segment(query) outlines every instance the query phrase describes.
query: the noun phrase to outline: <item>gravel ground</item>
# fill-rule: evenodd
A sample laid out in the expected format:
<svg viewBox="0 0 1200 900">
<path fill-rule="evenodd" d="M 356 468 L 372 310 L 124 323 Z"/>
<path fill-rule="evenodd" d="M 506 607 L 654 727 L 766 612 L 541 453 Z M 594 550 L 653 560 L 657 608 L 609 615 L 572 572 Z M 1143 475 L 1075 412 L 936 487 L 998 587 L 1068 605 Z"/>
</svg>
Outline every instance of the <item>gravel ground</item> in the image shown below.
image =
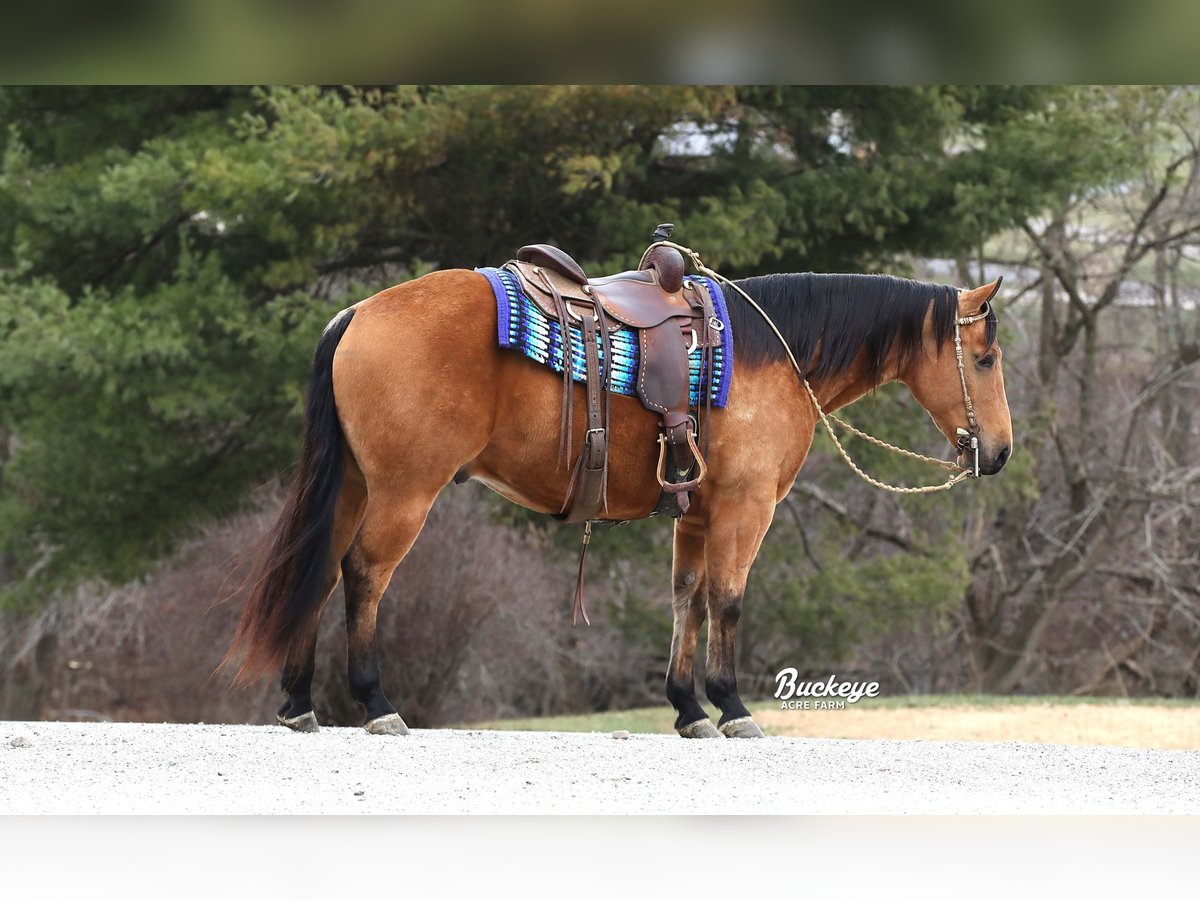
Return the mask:
<svg viewBox="0 0 1200 900">
<path fill-rule="evenodd" d="M 759 741 L 686 741 L 673 737 L 640 735 L 618 740 L 607 734 L 417 730 L 402 738 L 370 736 L 358 729 L 327 728 L 311 736 L 272 726 L 38 723 L 0 722 L 0 813 L 940 813 L 1200 813 L 1200 752 L 1000 743 L 772 738 Z"/>
</svg>

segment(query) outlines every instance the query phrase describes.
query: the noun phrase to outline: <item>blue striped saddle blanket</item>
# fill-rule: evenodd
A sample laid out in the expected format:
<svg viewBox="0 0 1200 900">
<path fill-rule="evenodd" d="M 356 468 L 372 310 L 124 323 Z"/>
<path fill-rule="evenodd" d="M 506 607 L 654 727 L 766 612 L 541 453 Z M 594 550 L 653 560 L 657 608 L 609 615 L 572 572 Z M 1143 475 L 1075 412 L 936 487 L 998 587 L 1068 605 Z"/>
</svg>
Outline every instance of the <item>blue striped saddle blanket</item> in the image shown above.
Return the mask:
<svg viewBox="0 0 1200 900">
<path fill-rule="evenodd" d="M 532 299 L 525 294 L 519 280 L 512 273 L 500 268 L 487 267 L 477 269 L 491 284 L 497 302 L 499 347 L 520 351 L 527 357 L 559 373 L 563 371 L 563 339 L 559 323 L 547 317 Z M 713 375 L 710 401 L 715 408 L 726 406 L 733 369 L 732 336 L 727 307 L 723 294 L 715 281 L 704 276 L 687 276 L 708 289 L 717 316 L 723 325 L 720 345 L 714 348 L 712 356 Z M 636 331 L 623 327 L 611 334 L 612 364 L 610 387 L 614 393 L 635 396 L 639 359 L 639 343 Z M 581 331 L 570 325 L 571 336 L 571 371 L 574 382 L 586 382 L 586 367 Z M 689 355 L 690 406 L 700 406 L 702 350 L 698 348 Z M 601 364 L 607 367 L 601 350 Z"/>
</svg>

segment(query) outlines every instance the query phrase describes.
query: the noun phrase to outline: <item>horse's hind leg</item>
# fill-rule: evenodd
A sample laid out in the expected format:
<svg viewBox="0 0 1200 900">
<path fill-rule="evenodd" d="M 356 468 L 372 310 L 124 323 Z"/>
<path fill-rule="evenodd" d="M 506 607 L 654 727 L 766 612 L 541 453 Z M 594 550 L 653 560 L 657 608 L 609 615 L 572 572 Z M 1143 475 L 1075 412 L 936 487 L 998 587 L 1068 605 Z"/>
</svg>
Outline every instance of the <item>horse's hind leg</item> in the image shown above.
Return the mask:
<svg viewBox="0 0 1200 900">
<path fill-rule="evenodd" d="M 277 714 L 279 723 L 299 732 L 316 732 L 320 728 L 311 699 L 311 686 L 315 669 L 315 650 L 318 630 L 314 628 L 301 647 L 294 648 L 289 655 L 281 677 L 281 689 L 287 694 L 287 698 Z"/>
<path fill-rule="evenodd" d="M 773 517 L 774 497 L 764 497 L 757 500 L 739 497 L 735 502 L 721 503 L 719 498 L 711 505 L 712 513 L 706 531 L 706 576 L 708 583 L 709 630 L 705 674 L 706 697 L 723 712 L 718 724 L 721 733 L 730 738 L 763 737 L 763 732 L 753 720 L 738 693 L 736 673 L 736 633 L 749 571 Z"/>
<path fill-rule="evenodd" d="M 407 727 L 384 693 L 376 640 L 376 630 L 378 605 L 395 569 L 417 538 L 438 492 L 434 490 L 405 495 L 371 493 L 362 527 L 343 563 L 348 645 L 348 678 L 351 695 L 365 708 L 365 728 L 369 733 L 400 735 L 407 734 Z"/>
<path fill-rule="evenodd" d="M 289 653 L 281 678 L 281 688 L 288 696 L 277 715 L 277 721 L 296 731 L 315 732 L 320 729 L 311 698 L 311 689 L 315 668 L 315 655 L 320 613 L 304 640 Z M 362 517 L 366 494 L 361 475 L 352 463 L 348 463 L 339 495 L 330 547 L 330 572 L 325 603 L 336 586 L 340 562 L 358 528 Z"/>
</svg>

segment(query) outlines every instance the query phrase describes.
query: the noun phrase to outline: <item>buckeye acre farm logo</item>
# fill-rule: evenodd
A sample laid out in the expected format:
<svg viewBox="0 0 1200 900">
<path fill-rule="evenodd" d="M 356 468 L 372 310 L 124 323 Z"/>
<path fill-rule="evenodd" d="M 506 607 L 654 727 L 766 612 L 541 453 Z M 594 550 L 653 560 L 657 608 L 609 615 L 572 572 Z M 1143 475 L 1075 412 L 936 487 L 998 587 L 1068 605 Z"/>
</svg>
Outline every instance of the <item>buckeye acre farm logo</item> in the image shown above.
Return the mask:
<svg viewBox="0 0 1200 900">
<path fill-rule="evenodd" d="M 838 681 L 834 674 L 824 681 L 798 681 L 798 670 L 790 666 L 781 670 L 775 677 L 777 685 L 775 696 L 781 703 L 780 709 L 801 710 L 832 710 L 845 709 L 847 704 L 854 704 L 864 697 L 877 697 L 881 686 L 876 682 L 854 682 Z"/>
</svg>

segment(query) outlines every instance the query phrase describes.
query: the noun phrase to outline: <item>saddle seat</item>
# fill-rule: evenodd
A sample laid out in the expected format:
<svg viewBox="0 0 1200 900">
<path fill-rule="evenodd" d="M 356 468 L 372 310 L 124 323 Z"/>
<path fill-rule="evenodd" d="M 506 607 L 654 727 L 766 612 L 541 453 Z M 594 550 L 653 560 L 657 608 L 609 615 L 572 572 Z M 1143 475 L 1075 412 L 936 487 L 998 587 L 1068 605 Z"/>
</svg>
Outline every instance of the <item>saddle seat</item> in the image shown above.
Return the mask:
<svg viewBox="0 0 1200 900">
<path fill-rule="evenodd" d="M 585 361 L 588 425 L 572 485 L 561 515 L 569 522 L 589 522 L 599 517 L 607 481 L 607 403 L 602 360 L 608 360 L 608 335 L 620 328 L 636 331 L 639 345 L 637 392 L 645 407 L 659 415 L 661 422 L 657 476 L 663 492 L 656 511 L 679 517 L 689 509 L 689 492 L 698 488 L 707 470 L 696 443 L 699 415 L 690 415 L 689 389 L 690 373 L 689 354 L 700 347 L 704 361 L 701 369 L 711 374 L 711 351 L 721 343 L 720 327 L 708 289 L 696 281 L 683 281 L 684 263 L 678 249 L 654 245 L 644 254 L 638 269 L 590 280 L 572 256 L 549 244 L 523 246 L 506 267 L 520 279 L 527 295 L 550 320 L 577 327 L 580 338 L 565 332 L 570 343 L 582 340 Z M 564 366 L 563 422 L 560 438 L 570 454 L 570 374 Z M 672 226 L 663 225 L 655 232 L 655 240 L 668 238 Z"/>
<path fill-rule="evenodd" d="M 588 278 L 581 267 L 565 252 L 551 245 L 539 244 L 521 247 L 516 258 L 525 280 L 540 290 L 531 296 L 547 315 L 555 318 L 557 314 L 550 304 L 552 299 L 544 289 L 538 269 L 545 273 L 567 304 L 572 323 L 579 324 L 581 313 L 578 303 L 590 308 L 592 298 L 598 300 L 603 310 L 618 323 L 640 329 L 654 327 L 672 317 L 695 317 L 696 306 L 683 292 L 695 292 L 692 282 L 683 282 L 683 261 L 678 251 L 663 247 L 653 248 L 644 259 L 640 269 L 592 279 Z"/>
</svg>

